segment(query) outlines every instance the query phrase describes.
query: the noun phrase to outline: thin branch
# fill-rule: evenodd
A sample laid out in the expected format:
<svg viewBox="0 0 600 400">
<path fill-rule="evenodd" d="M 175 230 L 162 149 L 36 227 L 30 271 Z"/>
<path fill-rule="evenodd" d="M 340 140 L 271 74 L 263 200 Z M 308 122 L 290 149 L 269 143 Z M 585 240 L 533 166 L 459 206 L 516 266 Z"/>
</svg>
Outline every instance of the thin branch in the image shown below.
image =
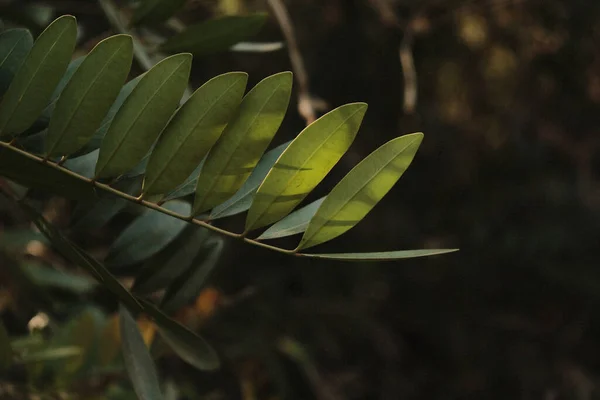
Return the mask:
<svg viewBox="0 0 600 400">
<path fill-rule="evenodd" d="M 405 30 L 403 39 L 399 49 L 399 56 L 404 79 L 404 92 L 403 109 L 405 114 L 410 114 L 414 113 L 416 107 L 418 90 L 417 76 L 412 49 L 414 35 L 410 23 Z"/>
<path fill-rule="evenodd" d="M 281 253 L 298 256 L 303 256 L 303 254 L 298 253 L 294 250 L 285 249 L 270 245 L 242 236 L 242 235 L 219 228 L 211 224 L 193 217 L 179 214 L 146 200 L 142 200 L 137 197 L 122 192 L 107 185 L 78 174 L 54 162 L 48 160 L 44 161 L 42 158 L 12 146 L 8 143 L 0 141 L 0 147 L 13 151 L 38 163 L 46 165 L 71 177 L 89 184 L 95 188 L 114 195 L 133 203 L 142 205 L 148 208 L 162 213 L 178 219 L 186 221 L 201 227 L 205 228 L 222 235 L 242 240 L 247 243 L 260 247 Z"/>
<path fill-rule="evenodd" d="M 146 71 L 153 67 L 155 64 L 147 53 L 144 46 L 136 36 L 127 29 L 121 18 L 120 12 L 111 0 L 98 0 L 98 1 L 108 20 L 116 31 L 122 34 L 127 34 L 131 36 L 133 40 L 133 51 L 137 61 L 142 68 Z"/>
<path fill-rule="evenodd" d="M 299 86 L 298 103 L 298 110 L 300 115 L 305 119 L 307 126 L 316 120 L 316 113 L 309 87 L 309 79 L 301 53 L 298 47 L 293 25 L 288 12 L 285 6 L 281 0 L 267 0 L 274 14 L 287 43 L 288 52 L 294 74 Z"/>
</svg>

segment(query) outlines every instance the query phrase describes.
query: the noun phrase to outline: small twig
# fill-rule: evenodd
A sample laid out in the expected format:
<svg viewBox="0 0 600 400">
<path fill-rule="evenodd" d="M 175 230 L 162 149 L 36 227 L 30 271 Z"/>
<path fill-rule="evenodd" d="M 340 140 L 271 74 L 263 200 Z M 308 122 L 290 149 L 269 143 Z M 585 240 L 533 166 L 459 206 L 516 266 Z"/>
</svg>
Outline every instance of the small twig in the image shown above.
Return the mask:
<svg viewBox="0 0 600 400">
<path fill-rule="evenodd" d="M 414 34 L 410 24 L 408 24 L 405 30 L 403 39 L 399 49 L 399 56 L 403 74 L 404 82 L 404 94 L 403 109 L 405 114 L 410 114 L 414 113 L 417 101 L 418 86 L 417 79 L 417 75 L 412 50 Z"/>
<path fill-rule="evenodd" d="M 125 24 L 122 22 L 120 13 L 118 9 L 111 0 L 98 0 L 98 1 L 108 20 L 115 30 L 120 33 L 132 36 L 133 42 L 133 50 L 135 58 L 141 67 L 146 71 L 153 67 L 155 64 L 147 53 L 144 47 L 136 36 L 126 28 Z"/>
<path fill-rule="evenodd" d="M 300 114 L 305 120 L 307 125 L 311 124 L 316 118 L 316 113 L 309 87 L 309 79 L 301 53 L 299 50 L 293 26 L 287 10 L 281 0 L 268 0 L 269 5 L 273 11 L 282 32 L 286 40 L 288 51 L 294 74 L 299 86 L 298 103 L 298 110 Z"/>
</svg>

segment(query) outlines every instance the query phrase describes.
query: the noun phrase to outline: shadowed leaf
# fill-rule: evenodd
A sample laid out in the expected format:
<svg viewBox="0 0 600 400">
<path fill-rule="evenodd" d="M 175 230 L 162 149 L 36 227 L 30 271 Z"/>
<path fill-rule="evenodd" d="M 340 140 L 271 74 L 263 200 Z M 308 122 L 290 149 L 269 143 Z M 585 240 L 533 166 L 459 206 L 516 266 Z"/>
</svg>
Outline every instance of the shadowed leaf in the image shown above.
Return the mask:
<svg viewBox="0 0 600 400">
<path fill-rule="evenodd" d="M 116 267 L 130 265 L 148 258 L 159 252 L 178 236 L 186 226 L 187 222 L 153 210 L 149 210 L 139 217 L 122 232 L 110 248 L 109 253 L 106 259 L 106 263 Z M 188 215 L 190 211 L 190 207 L 189 203 L 180 201 L 172 201 L 164 205 L 165 208 L 178 214 L 184 215 Z"/>
<path fill-rule="evenodd" d="M 119 323 L 124 362 L 135 392 L 139 399 L 146 400 L 159 400 L 163 398 L 159 385 L 159 380 L 153 360 L 141 334 L 139 330 L 138 325 L 127 309 L 120 305 L 119 312 Z"/>
<path fill-rule="evenodd" d="M 144 24 L 157 24 L 167 20 L 180 9 L 182 8 L 186 0 L 143 0 L 136 9 L 132 18 L 132 22 L 137 25 Z"/>
<path fill-rule="evenodd" d="M 168 317 L 154 305 L 145 300 L 140 299 L 146 313 L 150 315 L 158 327 L 158 330 L 164 340 L 182 360 L 199 369 L 204 371 L 217 369 L 220 365 L 219 359 L 216 353 L 208 343 L 202 338 L 184 326 Z"/>
<path fill-rule="evenodd" d="M 33 38 L 30 32 L 26 29 L 11 29 L 0 33 L 0 95 L 4 94 L 12 81 L 16 73 L 25 60 L 33 45 Z"/>
</svg>

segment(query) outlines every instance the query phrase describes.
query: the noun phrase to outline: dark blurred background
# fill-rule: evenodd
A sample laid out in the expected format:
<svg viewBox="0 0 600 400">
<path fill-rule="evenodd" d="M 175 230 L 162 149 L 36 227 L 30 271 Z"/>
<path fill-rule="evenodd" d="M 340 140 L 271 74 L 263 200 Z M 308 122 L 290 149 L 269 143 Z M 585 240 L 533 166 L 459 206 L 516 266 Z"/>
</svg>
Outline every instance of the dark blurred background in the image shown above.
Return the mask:
<svg viewBox="0 0 600 400">
<path fill-rule="evenodd" d="M 598 250 L 600 226 L 600 1 L 588 0 L 286 0 L 307 75 L 313 104 L 331 109 L 348 102 L 365 101 L 370 105 L 362 128 L 351 150 L 318 189 L 314 199 L 327 192 L 350 168 L 384 142 L 407 133 L 422 131 L 426 137 L 413 164 L 387 197 L 355 229 L 318 249 L 323 252 L 458 247 L 460 253 L 389 263 L 343 263 L 294 259 L 228 240 L 225 256 L 195 306 L 181 311 L 182 318 L 197 321 L 199 310 L 210 309 L 202 321 L 205 334 L 229 355 L 219 373 L 201 374 L 174 360 L 162 362 L 160 373 L 194 387 L 209 398 L 380 399 L 600 399 L 600 276 Z M 286 49 L 264 53 L 223 53 L 194 61 L 193 87 L 220 73 L 239 69 L 250 73 L 249 87 L 270 74 L 292 69 Z M 217 13 L 241 13 L 271 9 L 265 1 L 190 1 L 182 21 L 201 20 Z M 92 1 L 48 1 L 56 8 L 76 15 L 91 37 L 110 29 Z M 297 111 L 297 89 L 275 144 L 292 139 L 307 123 Z M 276 19 L 272 17 L 255 40 L 270 41 L 284 40 Z M 238 230 L 241 219 L 233 218 L 223 226 Z M 283 246 L 292 247 L 298 238 L 281 241 Z"/>
</svg>

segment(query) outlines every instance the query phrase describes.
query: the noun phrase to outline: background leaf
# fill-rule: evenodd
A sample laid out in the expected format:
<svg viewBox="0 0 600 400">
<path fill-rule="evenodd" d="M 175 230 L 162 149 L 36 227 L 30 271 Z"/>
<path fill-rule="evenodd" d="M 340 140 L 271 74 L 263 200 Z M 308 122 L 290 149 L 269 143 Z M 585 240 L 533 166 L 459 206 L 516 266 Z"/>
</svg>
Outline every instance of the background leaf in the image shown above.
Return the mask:
<svg viewBox="0 0 600 400">
<path fill-rule="evenodd" d="M 23 64 L 16 74 L 0 105 L 0 137 L 18 135 L 31 126 L 46 106 L 55 88 L 69 64 L 75 45 L 77 30 L 76 19 L 71 16 L 63 16 L 54 21 L 38 38 Z"/>
<path fill-rule="evenodd" d="M 112 266 L 117 267 L 133 264 L 146 259 L 159 252 L 179 235 L 187 225 L 186 221 L 178 219 L 157 211 L 149 210 L 139 217 L 122 232 L 110 248 L 109 253 L 106 259 L 106 263 Z M 189 203 L 181 201 L 172 201 L 164 205 L 164 208 L 182 215 L 188 215 L 191 209 Z"/>
<path fill-rule="evenodd" d="M 86 57 L 73 76 L 63 91 L 57 103 L 49 125 L 46 146 L 46 155 L 51 156 L 69 155 L 82 148 L 91 138 L 115 100 L 129 73 L 133 56 L 133 44 L 131 36 L 125 35 L 116 35 L 99 42 Z"/>
<path fill-rule="evenodd" d="M 98 163 L 96 167 L 96 177 L 101 178 L 114 177 L 123 174 L 137 165 L 149 151 L 178 105 L 184 91 L 187 86 L 191 65 L 191 54 L 179 54 L 163 60 L 146 73 L 133 90 L 117 113 L 101 145 Z"/>
<path fill-rule="evenodd" d="M 210 151 L 198 178 L 193 212 L 194 216 L 208 210 L 231 197 L 244 183 L 256 165 L 277 131 L 284 117 L 288 106 L 292 85 L 292 75 L 289 71 L 270 76 L 257 84 L 244 98 L 234 119 L 228 124 L 219 140 Z"/>
<path fill-rule="evenodd" d="M 262 13 L 246 16 L 227 16 L 206 21 L 189 27 L 182 32 L 168 39 L 161 47 L 163 51 L 174 52 L 187 51 L 197 56 L 204 55 L 226 50 L 237 43 L 247 39 L 258 33 L 266 21 L 267 15 Z"/>
<path fill-rule="evenodd" d="M 423 139 L 423 133 L 415 133 L 394 139 L 383 145 L 368 156 L 349 172 L 331 191 L 311 221 L 297 249 L 308 248 L 335 238 L 353 227 L 369 213 L 372 209 L 390 190 L 410 165 Z"/>
<path fill-rule="evenodd" d="M 217 76 L 207 82 L 198 89 L 177 112 L 164 131 L 150 157 L 146 171 L 146 177 L 144 181 L 144 192 L 150 195 L 168 193 L 173 190 L 189 176 L 200 163 L 217 140 L 236 111 L 244 94 L 248 75 L 240 72 L 234 72 Z"/>
<path fill-rule="evenodd" d="M 18 70 L 26 58 L 33 45 L 33 38 L 30 32 L 26 29 L 17 28 L 5 31 L 0 34 L 0 95 L 3 95 L 9 86 Z"/>
<path fill-rule="evenodd" d="M 219 359 L 216 353 L 208 343 L 199 336 L 182 325 L 166 316 L 165 314 L 152 304 L 145 300 L 141 299 L 140 300 L 144 307 L 144 311 L 149 314 L 157 325 L 160 333 L 162 337 L 178 356 L 189 364 L 203 371 L 209 371 L 217 369 L 220 365 Z"/>
<path fill-rule="evenodd" d="M 8 333 L 5 326 L 0 319 L 0 372 L 7 371 L 11 365 L 13 360 L 13 351 Z"/>
<path fill-rule="evenodd" d="M 132 291 L 144 294 L 153 292 L 167 287 L 178 277 L 190 267 L 195 260 L 203 245 L 210 236 L 210 231 L 204 228 L 193 225 L 189 225 L 181 235 L 158 254 L 147 262 L 136 278 Z"/>
<path fill-rule="evenodd" d="M 160 388 L 158 375 L 153 360 L 138 328 L 138 325 L 127 309 L 120 305 L 119 312 L 119 322 L 122 344 L 123 356 L 128 374 L 132 382 L 135 392 L 140 400 L 159 400 L 163 398 Z"/>
<path fill-rule="evenodd" d="M 256 193 L 246 221 L 246 231 L 263 227 L 279 220 L 291 212 L 325 177 L 346 152 L 354 140 L 367 109 L 366 103 L 355 103 L 342 106 L 328 113 L 317 120 L 302 131 L 286 149 L 268 174 Z"/>
<path fill-rule="evenodd" d="M 220 238 L 216 238 L 206 243 L 204 251 L 191 263 L 191 267 L 171 284 L 167 290 L 162 300 L 161 308 L 168 312 L 174 312 L 187 304 L 197 297 L 203 287 L 208 276 L 216 266 L 219 260 L 224 247 L 224 241 Z"/>
<path fill-rule="evenodd" d="M 132 22 L 139 25 L 144 24 L 157 24 L 167 20 L 185 5 L 186 0 L 143 0 L 136 9 L 132 18 Z"/>
</svg>

